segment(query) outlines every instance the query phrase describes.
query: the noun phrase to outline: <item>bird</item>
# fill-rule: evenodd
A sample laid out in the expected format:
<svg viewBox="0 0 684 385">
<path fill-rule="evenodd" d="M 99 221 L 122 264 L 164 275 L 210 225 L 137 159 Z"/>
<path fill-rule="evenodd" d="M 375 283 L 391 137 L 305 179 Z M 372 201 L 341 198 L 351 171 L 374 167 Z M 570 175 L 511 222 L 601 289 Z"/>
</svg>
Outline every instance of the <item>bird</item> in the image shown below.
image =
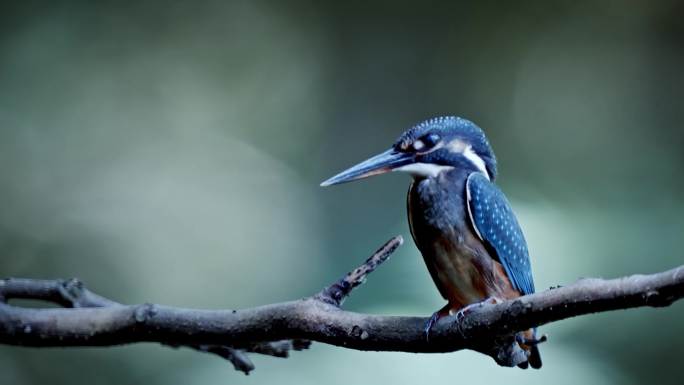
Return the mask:
<svg viewBox="0 0 684 385">
<path fill-rule="evenodd" d="M 390 172 L 404 172 L 413 176 L 407 195 L 408 222 L 413 239 L 441 296 L 448 302 L 431 316 L 426 324 L 426 335 L 440 318 L 455 313 L 459 320 L 475 306 L 487 303 L 497 303 L 535 292 L 528 248 L 523 232 L 507 198 L 495 183 L 497 175 L 497 159 L 483 130 L 470 120 L 455 116 L 442 116 L 420 122 L 401 134 L 389 149 L 349 168 L 322 182 L 321 186 L 335 185 Z M 542 341 L 536 337 L 536 328 L 516 334 L 516 341 L 526 354 L 527 360 L 517 365 L 522 368 L 540 368 L 542 363 L 537 344 Z"/>
</svg>

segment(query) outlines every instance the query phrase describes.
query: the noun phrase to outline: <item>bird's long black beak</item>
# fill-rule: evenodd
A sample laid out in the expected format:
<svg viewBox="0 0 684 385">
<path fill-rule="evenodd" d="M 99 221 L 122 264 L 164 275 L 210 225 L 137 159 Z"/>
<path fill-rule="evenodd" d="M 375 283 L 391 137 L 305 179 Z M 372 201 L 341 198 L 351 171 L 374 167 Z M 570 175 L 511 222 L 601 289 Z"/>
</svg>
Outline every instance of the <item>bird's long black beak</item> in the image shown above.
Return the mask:
<svg viewBox="0 0 684 385">
<path fill-rule="evenodd" d="M 392 148 L 382 153 L 372 157 L 340 173 L 321 183 L 321 186 L 327 186 L 344 183 L 364 178 L 389 172 L 395 169 L 413 162 L 413 155 L 397 151 Z"/>
</svg>

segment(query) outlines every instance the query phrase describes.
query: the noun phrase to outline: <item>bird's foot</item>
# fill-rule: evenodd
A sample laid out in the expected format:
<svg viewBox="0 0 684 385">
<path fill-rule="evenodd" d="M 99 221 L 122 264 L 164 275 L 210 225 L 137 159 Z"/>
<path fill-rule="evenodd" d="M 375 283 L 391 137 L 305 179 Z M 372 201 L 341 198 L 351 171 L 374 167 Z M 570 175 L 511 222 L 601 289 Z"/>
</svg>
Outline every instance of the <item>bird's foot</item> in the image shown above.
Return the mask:
<svg viewBox="0 0 684 385">
<path fill-rule="evenodd" d="M 430 332 L 432 328 L 441 317 L 438 312 L 434 312 L 431 316 L 427 322 L 426 322 L 424 330 L 425 334 L 426 341 L 429 341 L 429 338 Z"/>
<path fill-rule="evenodd" d="M 441 318 L 449 314 L 450 305 L 448 304 L 439 310 L 433 313 L 426 323 L 424 330 L 426 338 L 426 341 L 429 341 L 430 332 L 432 328 L 437 322 Z"/>
<path fill-rule="evenodd" d="M 425 325 L 424 331 L 426 336 L 426 340 L 429 341 L 429 338 L 431 330 L 438 321 L 442 318 L 452 313 L 449 311 L 453 308 L 451 304 L 448 304 L 436 312 L 432 314 L 428 320 Z M 458 322 L 462 321 L 469 312 L 473 309 L 477 307 L 483 306 L 485 304 L 497 304 L 503 302 L 501 299 L 494 297 L 489 297 L 479 302 L 475 302 L 460 309 L 456 314 L 456 318 Z"/>
<path fill-rule="evenodd" d="M 470 304 L 462 308 L 456 313 L 456 317 L 459 322 L 463 320 L 467 314 L 477 307 L 480 307 L 486 304 L 498 304 L 504 302 L 500 299 L 492 296 L 485 299 L 481 301 Z"/>
</svg>

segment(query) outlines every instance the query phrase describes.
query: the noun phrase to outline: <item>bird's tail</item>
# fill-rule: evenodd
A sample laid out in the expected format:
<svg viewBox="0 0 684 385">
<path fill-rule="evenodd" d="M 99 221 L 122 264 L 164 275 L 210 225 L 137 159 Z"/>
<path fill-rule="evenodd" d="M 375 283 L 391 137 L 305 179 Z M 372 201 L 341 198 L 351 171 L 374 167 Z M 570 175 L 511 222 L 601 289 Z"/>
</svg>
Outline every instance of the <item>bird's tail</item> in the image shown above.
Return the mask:
<svg viewBox="0 0 684 385">
<path fill-rule="evenodd" d="M 542 362 L 538 346 L 534 345 L 530 347 L 528 361 L 530 365 L 533 369 L 540 369 L 542 366 Z"/>
<path fill-rule="evenodd" d="M 526 350 L 528 357 L 528 361 L 523 363 L 518 366 L 524 369 L 528 368 L 528 365 L 534 369 L 540 369 L 542 366 L 542 362 L 540 354 L 538 347 L 538 340 L 536 336 L 536 329 L 534 328 L 521 333 L 523 338 L 519 343 L 522 349 Z"/>
</svg>

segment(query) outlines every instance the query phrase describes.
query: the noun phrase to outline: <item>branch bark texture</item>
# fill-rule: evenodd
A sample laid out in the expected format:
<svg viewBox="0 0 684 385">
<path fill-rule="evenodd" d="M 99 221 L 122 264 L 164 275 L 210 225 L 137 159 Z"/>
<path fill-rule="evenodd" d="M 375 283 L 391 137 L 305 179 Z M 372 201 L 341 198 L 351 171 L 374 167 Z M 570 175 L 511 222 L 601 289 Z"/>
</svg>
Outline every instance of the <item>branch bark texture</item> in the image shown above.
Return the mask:
<svg viewBox="0 0 684 385">
<path fill-rule="evenodd" d="M 248 372 L 254 367 L 246 356 L 247 352 L 284 356 L 291 350 L 302 350 L 310 340 L 358 350 L 395 351 L 422 353 L 447 352 L 469 349 L 489 355 L 500 365 L 513 366 L 524 360 L 514 338 L 515 332 L 584 314 L 646 306 L 658 307 L 667 306 L 684 296 L 684 266 L 656 274 L 631 276 L 614 279 L 582 279 L 575 283 L 496 304 L 484 304 L 458 319 L 454 316 L 442 318 L 433 328 L 428 341 L 423 329 L 428 318 L 372 315 L 344 311 L 340 307 L 345 298 L 402 243 L 401 237 L 395 237 L 377 251 L 362 265 L 313 296 L 299 300 L 239 310 L 212 310 L 186 309 L 153 304 L 123 305 L 90 292 L 77 280 L 57 280 L 11 279 L 0 280 L 0 343 L 36 347 L 61 346 L 108 346 L 144 342 L 155 342 L 170 346 L 185 346 L 229 359 L 237 369 Z M 14 306 L 7 301 L 20 298 L 45 300 L 65 308 L 36 309 Z"/>
</svg>

